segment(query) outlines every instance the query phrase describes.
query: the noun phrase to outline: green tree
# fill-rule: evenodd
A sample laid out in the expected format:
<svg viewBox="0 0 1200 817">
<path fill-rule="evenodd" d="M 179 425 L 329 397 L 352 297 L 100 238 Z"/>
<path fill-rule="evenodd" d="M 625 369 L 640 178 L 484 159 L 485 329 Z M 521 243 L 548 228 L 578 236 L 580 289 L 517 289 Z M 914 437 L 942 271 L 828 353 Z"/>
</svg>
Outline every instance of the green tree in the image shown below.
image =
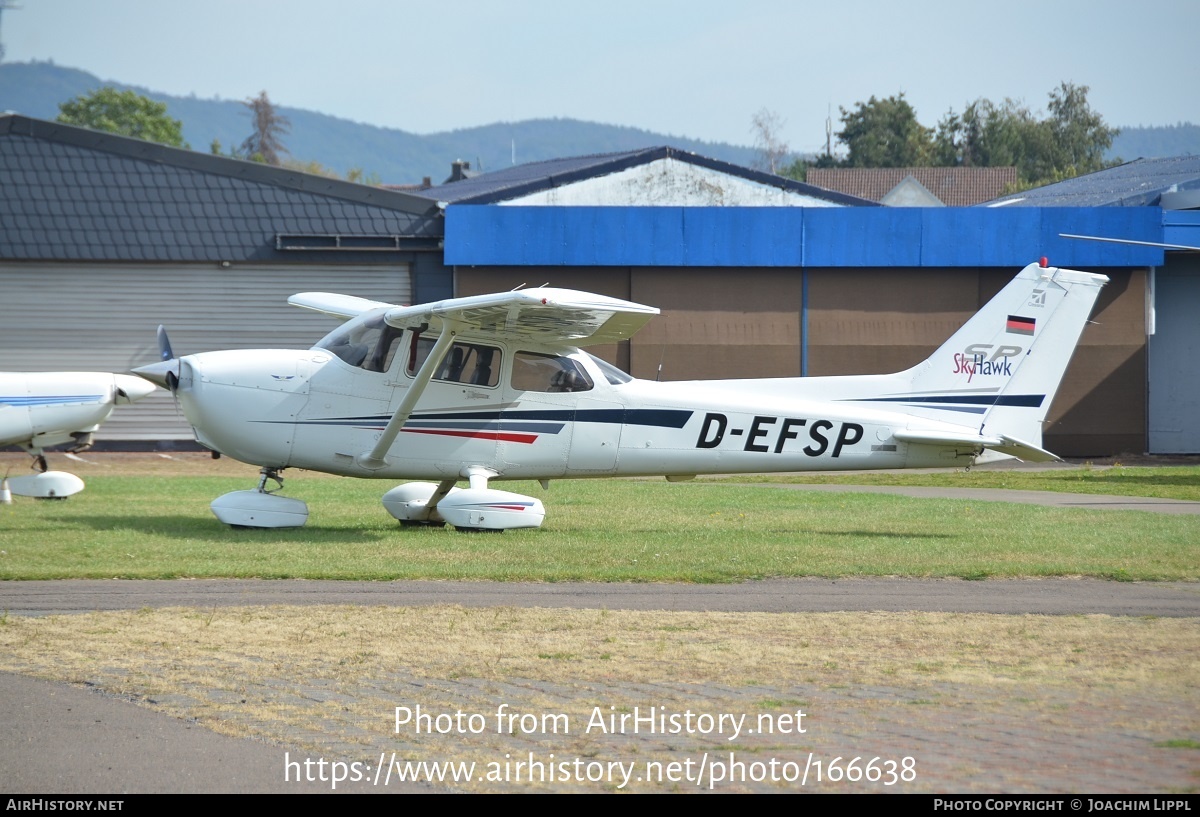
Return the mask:
<svg viewBox="0 0 1200 817">
<path fill-rule="evenodd" d="M 834 157 L 823 152 L 814 158 L 798 158 L 778 171 L 778 175 L 801 182 L 806 182 L 807 173 L 810 168 L 826 169 L 838 167 L 839 163 Z"/>
<path fill-rule="evenodd" d="M 1087 100 L 1088 86 L 1078 86 L 1064 81 L 1055 91 L 1050 92 L 1049 110 L 1051 115 L 1048 123 L 1056 150 L 1056 169 L 1073 175 L 1092 172 L 1108 166 L 1103 157 L 1121 131 L 1106 126 L 1102 116 L 1092 110 Z"/>
<path fill-rule="evenodd" d="M 1087 101 L 1088 87 L 1063 82 L 1050 96 L 1048 119 L 1039 119 L 1024 105 L 1008 98 L 1000 106 L 982 98 L 968 105 L 960 117 L 952 109 L 939 123 L 932 153 L 934 164 L 941 166 L 1017 167 L 1022 189 L 1050 183 L 1110 166 L 1102 157 L 1119 131 L 1106 126 L 1101 116 L 1092 111 Z"/>
<path fill-rule="evenodd" d="M 937 166 L 959 166 L 988 167 L 1020 165 L 1023 159 L 1039 152 L 1038 144 L 1045 139 L 1040 124 L 1027 108 L 1007 98 L 1000 107 L 986 99 L 980 99 L 969 104 L 960 117 L 952 110 L 945 115 L 938 125 L 934 143 L 933 157 Z"/>
<path fill-rule="evenodd" d="M 363 169 L 358 167 L 354 167 L 347 171 L 346 180 L 355 183 L 373 186 L 381 186 L 383 182 L 379 174 L 373 171 L 368 172 Z"/>
<path fill-rule="evenodd" d="M 252 121 L 253 132 L 242 144 L 239 149 L 239 154 L 252 160 L 276 166 L 282 165 L 282 154 L 290 153 L 283 145 L 282 137 L 291 131 L 289 119 L 277 113 L 265 90 L 259 96 L 245 100 L 244 104 L 250 109 Z"/>
<path fill-rule="evenodd" d="M 840 107 L 843 129 L 835 135 L 848 148 L 848 156 L 843 164 L 847 167 L 868 167 L 885 168 L 927 165 L 932 152 L 933 132 L 918 122 L 915 111 L 901 94 L 878 100 L 873 96 L 865 103 L 860 102 L 855 109 L 850 111 Z"/>
<path fill-rule="evenodd" d="M 167 116 L 167 106 L 130 91 L 119 91 L 115 88 L 107 86 L 59 105 L 58 122 L 141 139 L 176 147 L 188 147 L 182 138 L 182 122 Z"/>
</svg>

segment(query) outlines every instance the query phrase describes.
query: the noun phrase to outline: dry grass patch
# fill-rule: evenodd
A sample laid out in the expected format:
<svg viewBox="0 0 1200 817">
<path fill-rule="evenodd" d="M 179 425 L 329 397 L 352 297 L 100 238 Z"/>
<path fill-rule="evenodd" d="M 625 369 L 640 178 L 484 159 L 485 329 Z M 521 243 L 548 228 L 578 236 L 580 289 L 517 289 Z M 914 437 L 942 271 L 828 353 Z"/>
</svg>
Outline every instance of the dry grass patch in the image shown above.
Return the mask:
<svg viewBox="0 0 1200 817">
<path fill-rule="evenodd" d="M 924 613 L 738 613 L 436 607 L 264 607 L 148 610 L 34 618 L 7 617 L 0 629 L 0 668 L 81 682 L 108 666 L 118 675 L 142 674 L 160 682 L 181 673 L 231 674 L 249 681 L 278 672 L 340 681 L 396 670 L 429 678 L 468 677 L 491 680 L 519 677 L 548 680 L 566 675 L 581 680 L 617 680 L 640 683 L 675 682 L 740 686 L 750 679 L 770 687 L 804 680 L 865 684 L 896 683 L 917 684 L 930 678 L 964 684 L 1033 681 L 1050 687 L 1084 682 L 1115 687 L 1147 683 L 1183 685 L 1200 681 L 1200 629 L 1193 620 L 1091 616 L 1062 617 Z"/>
<path fill-rule="evenodd" d="M 1187 738 L 1200 731 L 1200 626 L 1188 619 L 917 614 L 799 614 L 654 612 L 442 607 L 378 607 L 167 609 L 38 618 L 7 617 L 0 628 L 0 669 L 99 687 L 231 735 L 253 736 L 348 759 L 376 759 L 383 750 L 408 758 L 489 761 L 534 751 L 564 757 L 669 757 L 680 752 L 731 750 L 788 757 L 820 747 L 825 728 L 848 706 L 892 720 L 949 715 L 954 722 L 994 712 L 1028 721 L 1071 722 L 1065 707 L 1106 710 L 1110 727 L 1152 729 L 1158 741 Z M 745 713 L 748 720 L 805 709 L 814 731 L 804 735 L 678 736 L 611 734 L 585 728 L 598 712 L 608 717 L 651 706 L 674 712 Z M 395 729 L 395 708 L 420 706 L 426 714 L 481 713 L 487 725 L 479 734 L 416 734 L 410 726 Z M 1174 718 L 1152 725 L 1139 709 L 1113 709 L 1111 700 L 1159 702 L 1172 708 Z M 498 705 L 536 718 L 536 728 L 497 728 Z"/>
</svg>

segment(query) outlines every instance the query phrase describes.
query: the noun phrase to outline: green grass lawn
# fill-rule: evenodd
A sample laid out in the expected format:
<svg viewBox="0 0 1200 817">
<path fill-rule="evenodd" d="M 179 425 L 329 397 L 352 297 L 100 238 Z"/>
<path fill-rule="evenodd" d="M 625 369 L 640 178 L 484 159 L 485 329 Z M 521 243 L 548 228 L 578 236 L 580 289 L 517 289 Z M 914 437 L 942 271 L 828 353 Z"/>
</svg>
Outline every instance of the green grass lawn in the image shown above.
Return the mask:
<svg viewBox="0 0 1200 817">
<path fill-rule="evenodd" d="M 835 493 L 812 494 L 721 482 L 670 484 L 660 481 L 608 480 L 560 481 L 544 492 L 535 482 L 496 485 L 543 498 L 548 514 L 544 528 L 500 533 L 462 533 L 449 529 L 401 529 L 378 502 L 392 483 L 301 474 L 289 479 L 287 494 L 309 502 L 310 520 L 304 529 L 234 530 L 220 524 L 207 508 L 211 499 L 227 491 L 249 487 L 251 479 L 222 476 L 90 475 L 86 492 L 65 501 L 18 500 L 0 508 L 0 579 L 228 577 L 371 579 L 444 579 L 726 582 L 759 577 L 828 576 L 1012 577 L 1077 575 L 1135 580 L 1191 580 L 1200 578 L 1200 516 L 1052 508 L 1016 504 Z M 1103 493 L 1166 491 L 1168 495 L 1195 493 L 1200 469 L 1120 469 L 1145 472 L 1135 478 L 1107 470 L 1050 478 L 1055 472 L 986 472 L 900 475 L 910 482 L 896 482 L 892 475 L 859 475 L 854 482 L 888 479 L 887 484 L 972 484 L 991 479 L 1024 489 L 1033 481 L 1083 493 L 1081 486 L 1105 486 Z"/>
<path fill-rule="evenodd" d="M 806 484 L 836 484 L 981 488 L 1027 490 L 1126 496 L 1139 496 L 1200 501 L 1200 466 L 1138 467 L 1094 467 L 1085 465 L 1077 468 L 1054 468 L 1042 470 L 1018 470 L 979 468 L 968 471 L 902 471 L 859 473 L 780 475 L 723 478 L 725 481 Z"/>
</svg>

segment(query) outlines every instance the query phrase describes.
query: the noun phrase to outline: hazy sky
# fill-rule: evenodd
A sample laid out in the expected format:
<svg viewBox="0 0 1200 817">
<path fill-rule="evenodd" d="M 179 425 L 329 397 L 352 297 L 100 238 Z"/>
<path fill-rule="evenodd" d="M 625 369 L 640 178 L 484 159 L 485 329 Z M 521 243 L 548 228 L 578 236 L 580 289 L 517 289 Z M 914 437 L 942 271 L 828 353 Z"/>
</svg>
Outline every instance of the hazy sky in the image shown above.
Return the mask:
<svg viewBox="0 0 1200 817">
<path fill-rule="evenodd" d="M 904 92 L 926 126 L 979 97 L 1020 100 L 1042 116 L 1049 92 L 1064 80 L 1091 87 L 1089 100 L 1110 126 L 1200 123 L 1200 3 L 1196 0 L 928 0 L 830 0 L 815 4 L 794 0 L 361 0 L 5 0 L 22 8 L 2 12 L 0 31 L 10 61 L 49 60 L 112 80 L 177 95 L 241 100 L 265 90 L 276 104 L 313 110 L 348 119 L 422 134 L 528 118 L 567 117 L 635 127 L 703 140 L 752 145 L 751 119 L 766 108 L 783 120 L 783 135 L 793 151 L 814 152 L 824 144 L 827 116 L 839 130 L 838 107 Z"/>
</svg>

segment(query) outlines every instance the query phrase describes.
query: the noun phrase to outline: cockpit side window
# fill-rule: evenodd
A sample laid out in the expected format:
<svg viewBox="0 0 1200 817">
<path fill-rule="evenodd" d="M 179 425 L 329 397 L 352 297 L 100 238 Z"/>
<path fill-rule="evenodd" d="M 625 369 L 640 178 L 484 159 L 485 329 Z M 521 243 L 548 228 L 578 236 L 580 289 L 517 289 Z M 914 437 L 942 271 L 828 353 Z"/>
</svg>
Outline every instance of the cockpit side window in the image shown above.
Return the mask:
<svg viewBox="0 0 1200 817">
<path fill-rule="evenodd" d="M 526 352 L 517 352 L 514 357 L 511 385 L 514 390 L 555 393 L 588 391 L 594 387 L 594 383 L 580 364 L 571 358 L 545 354 Z"/>
<path fill-rule="evenodd" d="M 501 350 L 495 347 L 471 343 L 454 343 L 447 354 L 433 379 L 440 381 L 491 387 L 498 385 L 502 358 Z M 407 373 L 414 377 L 428 356 L 435 342 L 434 338 L 420 337 L 416 344 L 415 354 L 410 358 L 407 368 Z"/>
</svg>

